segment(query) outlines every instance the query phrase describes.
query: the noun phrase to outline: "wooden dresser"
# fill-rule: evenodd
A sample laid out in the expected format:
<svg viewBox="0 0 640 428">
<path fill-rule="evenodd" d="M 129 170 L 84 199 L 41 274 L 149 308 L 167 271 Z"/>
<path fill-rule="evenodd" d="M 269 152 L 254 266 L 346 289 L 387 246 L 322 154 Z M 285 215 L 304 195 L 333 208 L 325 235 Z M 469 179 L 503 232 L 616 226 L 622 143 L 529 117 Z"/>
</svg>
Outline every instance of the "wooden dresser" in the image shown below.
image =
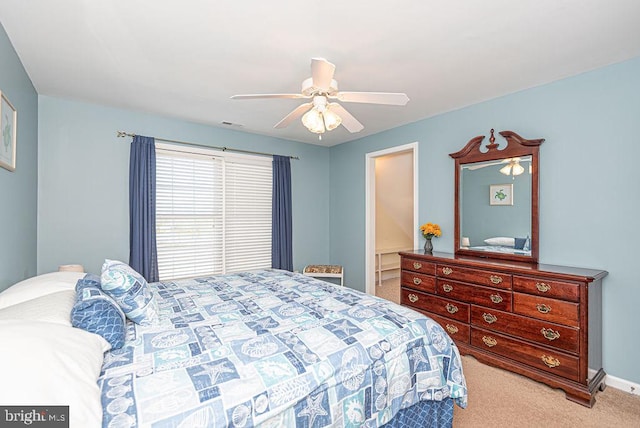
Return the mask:
<svg viewBox="0 0 640 428">
<path fill-rule="evenodd" d="M 606 271 L 458 256 L 445 253 L 425 254 L 421 251 L 401 252 L 401 303 L 426 314 L 442 325 L 454 340 L 462 354 L 472 355 L 480 361 L 523 375 L 565 391 L 567 398 L 589 407 L 595 403 L 595 390 L 604 388 L 605 373 L 602 368 L 602 342 L 601 287 Z"/>
</svg>

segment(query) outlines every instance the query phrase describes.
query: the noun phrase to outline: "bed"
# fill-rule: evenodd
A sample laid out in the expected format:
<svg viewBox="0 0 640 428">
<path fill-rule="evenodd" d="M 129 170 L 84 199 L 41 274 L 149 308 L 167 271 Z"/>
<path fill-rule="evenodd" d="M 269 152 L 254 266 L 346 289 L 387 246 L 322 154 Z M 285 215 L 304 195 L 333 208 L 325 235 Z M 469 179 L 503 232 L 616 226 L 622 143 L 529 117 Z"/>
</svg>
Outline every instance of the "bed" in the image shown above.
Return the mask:
<svg viewBox="0 0 640 428">
<path fill-rule="evenodd" d="M 469 247 L 464 247 L 476 251 L 482 251 L 496 253 L 501 253 L 531 256 L 530 239 L 529 234 L 521 238 L 517 237 L 492 237 L 484 239 L 483 244 L 485 245 L 476 245 Z"/>
<path fill-rule="evenodd" d="M 27 333 L 50 338 L 52 330 L 59 338 L 61 329 L 92 351 L 79 350 L 78 343 L 66 344 L 74 354 L 57 358 L 88 366 L 82 373 L 38 372 L 35 383 L 61 375 L 70 386 L 77 377 L 83 385 L 69 388 L 69 398 L 9 392 L 20 388 L 17 357 L 9 381 L 0 392 L 0 402 L 9 404 L 30 398 L 36 404 L 70 404 L 71 426 L 210 427 L 261 427 L 300 426 L 307 427 L 452 426 L 453 406 L 466 407 L 467 391 L 458 350 L 443 329 L 435 322 L 419 313 L 381 299 L 297 273 L 275 270 L 265 270 L 146 285 L 146 296 L 138 295 L 132 308 L 121 304 L 127 315 L 123 335 L 96 334 L 49 320 L 13 319 L 0 328 L 0 334 L 27 324 L 33 327 Z M 81 296 L 90 294 L 81 285 L 101 280 L 95 277 L 76 277 L 68 273 L 64 281 L 52 273 L 62 291 L 61 281 L 78 288 L 75 308 Z M 134 323 L 128 316 L 135 318 L 147 301 L 153 321 Z M 0 294 L 0 325 L 4 307 L 11 309 L 3 295 L 10 292 L 13 287 Z M 109 295 L 103 272 L 101 288 Z M 112 310 L 113 319 L 119 319 L 119 308 Z M 49 359 L 48 354 L 39 348 L 40 358 Z M 28 344 L 23 327 L 18 335 Z"/>
<path fill-rule="evenodd" d="M 466 248 L 477 251 L 482 251 L 496 253 L 513 254 L 520 255 L 524 255 L 531 256 L 531 250 L 518 249 L 511 247 L 502 246 L 498 245 L 484 245 L 482 246 L 478 246 L 466 247 Z"/>
</svg>

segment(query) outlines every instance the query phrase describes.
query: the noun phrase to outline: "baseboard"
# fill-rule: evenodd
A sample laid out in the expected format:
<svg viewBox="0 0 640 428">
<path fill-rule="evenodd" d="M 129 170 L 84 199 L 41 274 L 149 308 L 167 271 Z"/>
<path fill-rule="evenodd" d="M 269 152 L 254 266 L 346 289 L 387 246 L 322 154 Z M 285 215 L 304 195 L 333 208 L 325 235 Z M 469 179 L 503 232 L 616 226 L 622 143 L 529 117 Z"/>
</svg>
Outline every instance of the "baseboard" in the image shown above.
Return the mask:
<svg viewBox="0 0 640 428">
<path fill-rule="evenodd" d="M 640 395 L 640 384 L 636 383 L 610 375 L 607 375 L 605 379 L 605 385 L 609 386 L 616 389 L 635 395 Z"/>
</svg>

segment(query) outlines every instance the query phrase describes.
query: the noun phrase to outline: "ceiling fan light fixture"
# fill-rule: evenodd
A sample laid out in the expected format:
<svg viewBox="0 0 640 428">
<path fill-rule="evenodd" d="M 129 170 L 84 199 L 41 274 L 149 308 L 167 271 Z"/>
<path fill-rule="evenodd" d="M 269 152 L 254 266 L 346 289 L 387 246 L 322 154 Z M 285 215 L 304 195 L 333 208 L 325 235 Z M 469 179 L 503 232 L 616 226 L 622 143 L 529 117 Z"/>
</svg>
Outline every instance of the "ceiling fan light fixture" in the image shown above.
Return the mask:
<svg viewBox="0 0 640 428">
<path fill-rule="evenodd" d="M 327 131 L 333 130 L 342 124 L 342 120 L 340 116 L 339 116 L 328 107 L 327 107 L 322 114 L 324 121 L 324 125 Z"/>
<path fill-rule="evenodd" d="M 313 133 L 320 134 L 325 132 L 325 126 L 322 113 L 314 107 L 302 116 L 302 123 L 309 131 Z"/>
<path fill-rule="evenodd" d="M 522 174 L 525 170 L 524 167 L 519 164 L 519 162 L 516 162 L 513 166 L 512 170 L 512 174 L 515 176 Z"/>
<path fill-rule="evenodd" d="M 499 172 L 505 175 L 510 175 L 514 176 L 521 175 L 525 171 L 524 167 L 520 165 L 520 158 L 513 158 L 508 160 L 508 164 L 500 169 Z"/>
</svg>

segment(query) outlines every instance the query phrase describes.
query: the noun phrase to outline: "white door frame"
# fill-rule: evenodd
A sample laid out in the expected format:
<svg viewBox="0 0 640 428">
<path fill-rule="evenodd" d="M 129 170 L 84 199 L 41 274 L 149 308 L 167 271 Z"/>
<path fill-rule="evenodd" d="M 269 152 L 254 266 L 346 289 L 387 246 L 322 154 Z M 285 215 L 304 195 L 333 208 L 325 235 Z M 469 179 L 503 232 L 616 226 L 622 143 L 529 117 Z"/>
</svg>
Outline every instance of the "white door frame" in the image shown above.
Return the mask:
<svg viewBox="0 0 640 428">
<path fill-rule="evenodd" d="M 414 240 L 413 247 L 417 248 L 419 241 L 417 232 L 418 222 L 418 142 L 415 142 L 366 154 L 366 178 L 365 185 L 366 193 L 365 202 L 366 206 L 365 233 L 365 290 L 367 294 L 375 295 L 375 199 L 375 159 L 382 156 L 397 153 L 411 151 L 413 155 L 413 206 Z"/>
</svg>

